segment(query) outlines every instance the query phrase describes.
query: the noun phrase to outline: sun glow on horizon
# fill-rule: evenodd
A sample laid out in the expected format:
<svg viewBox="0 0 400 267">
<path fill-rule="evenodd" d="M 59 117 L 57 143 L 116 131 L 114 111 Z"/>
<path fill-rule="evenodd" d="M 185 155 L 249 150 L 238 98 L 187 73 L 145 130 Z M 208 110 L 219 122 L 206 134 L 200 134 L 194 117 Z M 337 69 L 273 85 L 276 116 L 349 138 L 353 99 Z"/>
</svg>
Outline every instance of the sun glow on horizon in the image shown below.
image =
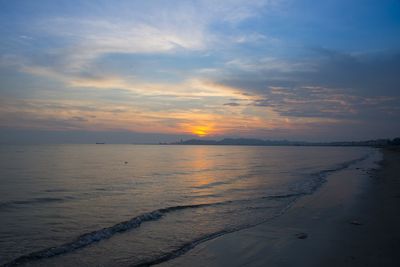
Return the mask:
<svg viewBox="0 0 400 267">
<path fill-rule="evenodd" d="M 213 128 L 211 126 L 207 126 L 201 125 L 203 126 L 194 126 L 191 130 L 192 133 L 200 137 L 204 137 L 208 135 L 213 132 Z"/>
</svg>

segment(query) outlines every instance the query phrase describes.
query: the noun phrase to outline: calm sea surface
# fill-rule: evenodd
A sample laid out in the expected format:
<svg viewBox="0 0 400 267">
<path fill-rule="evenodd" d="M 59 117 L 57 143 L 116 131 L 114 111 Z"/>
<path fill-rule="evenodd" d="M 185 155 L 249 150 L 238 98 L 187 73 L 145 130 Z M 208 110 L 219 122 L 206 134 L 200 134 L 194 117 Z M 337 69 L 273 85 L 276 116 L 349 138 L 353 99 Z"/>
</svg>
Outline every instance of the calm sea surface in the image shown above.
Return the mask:
<svg viewBox="0 0 400 267">
<path fill-rule="evenodd" d="M 25 264 L 29 266 L 132 266 L 163 261 L 180 255 L 197 244 L 220 235 L 258 224 L 280 215 L 299 197 L 314 192 L 331 174 L 377 156 L 378 152 L 371 148 L 308 147 L 185 146 L 131 145 L 42 145 L 38 146 L 0 146 L 0 265 Z"/>
</svg>

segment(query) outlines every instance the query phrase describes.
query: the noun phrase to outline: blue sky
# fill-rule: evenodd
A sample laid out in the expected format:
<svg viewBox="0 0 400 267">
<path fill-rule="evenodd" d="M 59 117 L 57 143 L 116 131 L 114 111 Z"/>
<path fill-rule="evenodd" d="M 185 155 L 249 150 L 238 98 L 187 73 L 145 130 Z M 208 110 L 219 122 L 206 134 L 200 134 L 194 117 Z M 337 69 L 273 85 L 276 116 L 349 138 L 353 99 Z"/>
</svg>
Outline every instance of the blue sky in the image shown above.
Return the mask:
<svg viewBox="0 0 400 267">
<path fill-rule="evenodd" d="M 385 138 L 398 137 L 400 130 L 400 74 L 400 1 L 355 0 L 351 1 L 266 0 L 188 1 L 71 1 L 0 1 L 0 127 L 4 133 L 17 132 L 41 135 L 45 131 L 51 133 L 62 133 L 63 139 L 70 132 L 76 140 L 78 133 L 91 132 L 115 134 L 132 133 L 133 142 L 155 142 L 195 136 L 204 138 L 251 137 L 274 139 L 331 140 Z"/>
</svg>

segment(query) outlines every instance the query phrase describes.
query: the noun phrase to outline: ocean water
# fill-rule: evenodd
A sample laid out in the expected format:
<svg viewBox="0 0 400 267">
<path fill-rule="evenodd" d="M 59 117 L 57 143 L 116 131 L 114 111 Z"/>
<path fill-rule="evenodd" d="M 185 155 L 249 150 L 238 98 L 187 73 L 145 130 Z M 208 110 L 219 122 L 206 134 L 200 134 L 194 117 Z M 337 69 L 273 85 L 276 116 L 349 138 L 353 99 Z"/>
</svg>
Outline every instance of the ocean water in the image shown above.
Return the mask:
<svg viewBox="0 0 400 267">
<path fill-rule="evenodd" d="M 230 146 L 170 146 L 148 145 L 40 145 L 34 146 L 0 146 L 0 265 L 53 266 L 146 266 L 178 257 L 198 244 L 221 235 L 265 222 L 283 214 L 296 199 L 313 192 L 322 186 L 331 173 L 354 167 L 361 162 L 373 162 L 379 159 L 379 152 L 372 148 L 342 147 L 264 147 Z"/>
</svg>

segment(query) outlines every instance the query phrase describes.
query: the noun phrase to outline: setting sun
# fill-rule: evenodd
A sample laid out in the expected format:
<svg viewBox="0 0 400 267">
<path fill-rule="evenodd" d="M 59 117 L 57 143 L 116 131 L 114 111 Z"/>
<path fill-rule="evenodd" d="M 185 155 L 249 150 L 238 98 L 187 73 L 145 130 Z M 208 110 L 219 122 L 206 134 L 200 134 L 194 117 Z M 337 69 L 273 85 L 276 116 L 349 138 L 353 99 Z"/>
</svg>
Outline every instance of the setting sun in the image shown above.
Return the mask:
<svg viewBox="0 0 400 267">
<path fill-rule="evenodd" d="M 212 130 L 211 126 L 196 126 L 190 131 L 194 134 L 200 137 L 203 137 L 209 135 Z"/>
</svg>

